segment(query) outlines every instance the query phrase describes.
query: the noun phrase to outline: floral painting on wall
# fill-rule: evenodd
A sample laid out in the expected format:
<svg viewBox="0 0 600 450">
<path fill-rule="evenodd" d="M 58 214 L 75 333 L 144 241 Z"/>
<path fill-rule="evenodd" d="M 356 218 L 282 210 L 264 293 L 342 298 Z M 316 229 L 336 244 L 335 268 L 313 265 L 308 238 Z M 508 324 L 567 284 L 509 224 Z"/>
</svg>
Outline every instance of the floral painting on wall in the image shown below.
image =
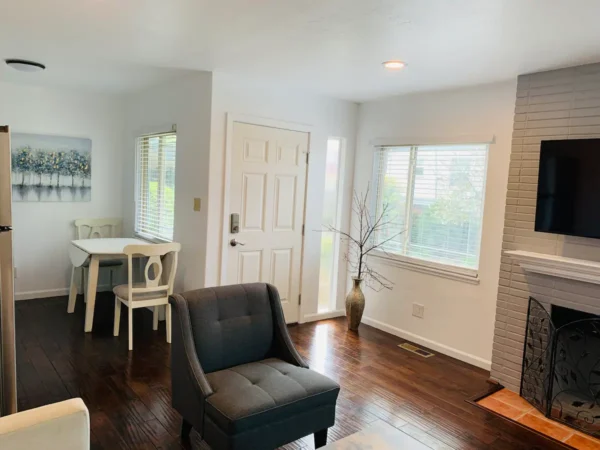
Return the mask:
<svg viewBox="0 0 600 450">
<path fill-rule="evenodd" d="M 43 135 L 11 133 L 12 193 L 13 201 L 38 202 L 85 202 L 91 200 L 91 139 Z"/>
</svg>

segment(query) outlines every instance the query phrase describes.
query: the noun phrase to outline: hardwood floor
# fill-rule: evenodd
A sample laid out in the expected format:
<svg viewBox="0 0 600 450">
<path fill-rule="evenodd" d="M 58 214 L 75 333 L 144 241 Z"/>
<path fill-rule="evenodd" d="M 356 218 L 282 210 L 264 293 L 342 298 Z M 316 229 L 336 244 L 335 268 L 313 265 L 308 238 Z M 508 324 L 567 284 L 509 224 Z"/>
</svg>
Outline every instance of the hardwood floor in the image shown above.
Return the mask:
<svg viewBox="0 0 600 450">
<path fill-rule="evenodd" d="M 127 320 L 121 320 L 121 337 L 112 337 L 113 296 L 98 294 L 93 333 L 83 333 L 84 303 L 79 299 L 75 314 L 67 314 L 67 297 L 17 302 L 18 409 L 23 410 L 78 396 L 83 398 L 90 411 L 93 449 L 207 449 L 194 431 L 190 443 L 183 445 L 178 438 L 181 417 L 170 407 L 170 346 L 166 344 L 164 322 L 153 332 L 151 312 L 143 309 L 134 311 L 134 351 L 127 350 Z M 329 441 L 337 440 L 358 431 L 376 421 L 383 420 L 434 449 L 563 449 L 566 448 L 464 401 L 487 389 L 487 372 L 441 355 L 426 359 L 396 347 L 403 340 L 364 325 L 358 334 L 346 331 L 344 318 L 293 326 L 289 330 L 297 347 L 313 368 L 340 382 L 342 389 L 338 403 L 336 426 L 329 431 Z M 288 450 L 313 448 L 312 436 L 285 446 Z"/>
</svg>

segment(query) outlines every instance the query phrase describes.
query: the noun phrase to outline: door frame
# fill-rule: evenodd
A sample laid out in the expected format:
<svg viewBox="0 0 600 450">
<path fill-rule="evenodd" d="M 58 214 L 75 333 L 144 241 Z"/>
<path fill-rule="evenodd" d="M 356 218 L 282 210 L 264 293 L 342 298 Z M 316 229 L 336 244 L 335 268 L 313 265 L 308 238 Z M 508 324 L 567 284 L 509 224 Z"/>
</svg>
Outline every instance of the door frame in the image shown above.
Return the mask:
<svg viewBox="0 0 600 450">
<path fill-rule="evenodd" d="M 219 272 L 219 285 L 224 285 L 226 281 L 228 258 L 229 217 L 230 213 L 229 209 L 230 193 L 231 170 L 233 150 L 233 133 L 234 123 L 240 123 L 306 133 L 308 134 L 308 155 L 311 152 L 312 136 L 314 129 L 313 125 L 285 121 L 235 113 L 226 113 L 225 154 L 223 184 L 223 199 L 221 237 L 221 258 Z M 300 290 L 299 295 L 302 296 L 304 280 L 303 278 L 305 258 L 305 232 L 302 238 L 300 273 L 300 280 L 299 284 Z M 307 199 L 310 166 L 307 162 L 305 178 L 304 200 L 302 217 L 304 225 L 306 223 Z M 303 308 L 302 301 L 298 306 L 298 315 L 297 322 L 302 324 L 303 320 L 302 312 Z"/>
</svg>

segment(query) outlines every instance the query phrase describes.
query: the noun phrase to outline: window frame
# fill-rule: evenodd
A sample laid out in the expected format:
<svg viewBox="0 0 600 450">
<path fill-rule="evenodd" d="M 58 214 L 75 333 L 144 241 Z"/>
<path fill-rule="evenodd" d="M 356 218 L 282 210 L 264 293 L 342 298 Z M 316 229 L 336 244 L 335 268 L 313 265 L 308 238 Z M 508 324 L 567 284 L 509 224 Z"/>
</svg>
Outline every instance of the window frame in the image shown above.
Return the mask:
<svg viewBox="0 0 600 450">
<path fill-rule="evenodd" d="M 339 145 L 338 163 L 336 193 L 336 201 L 335 222 L 334 227 L 340 229 L 342 225 L 345 177 L 346 151 L 346 139 L 338 136 L 329 136 L 327 139 L 327 144 L 332 140 L 338 141 Z M 329 304 L 327 310 L 319 310 L 320 299 L 317 294 L 317 309 L 319 314 L 324 314 L 329 313 L 335 310 L 337 306 L 338 298 L 340 294 L 339 284 L 340 278 L 339 274 L 340 270 L 340 254 L 342 250 L 341 246 L 342 242 L 338 234 L 334 232 L 324 231 L 322 233 L 332 233 L 333 237 L 333 253 L 332 257 L 333 263 L 333 269 L 329 297 Z M 321 266 L 321 241 L 319 245 L 319 277 Z"/>
<path fill-rule="evenodd" d="M 135 137 L 134 141 L 135 149 L 135 175 L 134 204 L 134 236 L 153 243 L 167 243 L 174 242 L 175 224 L 175 219 L 173 219 L 173 239 L 167 239 L 153 234 L 140 231 L 138 222 L 139 218 L 139 210 L 138 205 L 140 198 L 140 194 L 141 186 L 147 176 L 147 170 L 142 170 L 143 163 L 140 152 L 142 148 L 137 142 L 141 139 L 148 139 L 153 137 L 157 137 L 161 135 L 174 135 L 177 139 L 177 130 L 174 124 L 171 130 L 165 131 L 158 131 L 141 134 Z M 159 199 L 162 194 L 166 173 L 161 169 L 160 176 L 163 187 L 160 182 L 158 188 L 159 192 Z M 175 149 L 175 156 L 177 153 L 177 143 Z M 165 151 L 161 149 L 159 151 Z"/>
<path fill-rule="evenodd" d="M 372 178 L 376 186 L 371 197 L 371 206 L 373 211 L 379 211 L 380 189 L 381 185 L 379 176 L 382 172 L 380 166 L 386 162 L 379 160 L 379 151 L 384 147 L 410 147 L 410 159 L 407 183 L 406 210 L 405 214 L 406 226 L 406 236 L 403 240 L 403 250 L 405 254 L 410 238 L 410 231 L 412 220 L 412 205 L 414 193 L 416 168 L 416 156 L 418 147 L 430 146 L 473 145 L 481 145 L 486 147 L 482 202 L 481 207 L 480 242 L 477 268 L 468 268 L 446 263 L 439 262 L 398 253 L 393 253 L 378 249 L 373 251 L 370 256 L 382 263 L 393 266 L 474 284 L 479 284 L 480 280 L 479 275 L 481 256 L 481 246 L 483 239 L 483 227 L 487 189 L 487 175 L 490 149 L 495 140 L 494 137 L 490 140 L 479 140 L 455 142 L 413 143 L 393 143 L 389 141 L 373 143 L 373 168 Z"/>
</svg>

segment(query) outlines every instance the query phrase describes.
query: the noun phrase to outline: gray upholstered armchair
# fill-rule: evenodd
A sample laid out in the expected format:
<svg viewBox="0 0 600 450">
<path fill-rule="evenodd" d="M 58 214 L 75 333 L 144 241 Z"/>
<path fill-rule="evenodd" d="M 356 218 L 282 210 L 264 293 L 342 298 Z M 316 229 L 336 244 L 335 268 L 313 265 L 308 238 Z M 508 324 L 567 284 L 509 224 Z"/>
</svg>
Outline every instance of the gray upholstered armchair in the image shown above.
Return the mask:
<svg viewBox="0 0 600 450">
<path fill-rule="evenodd" d="M 311 371 L 293 346 L 285 323 L 278 292 L 274 286 L 261 283 L 201 289 L 174 295 L 169 299 L 173 307 L 172 330 L 172 384 L 173 406 L 183 417 L 182 438 L 186 438 L 193 427 L 214 450 L 264 450 L 272 449 L 314 433 L 316 448 L 326 444 L 327 429 L 335 423 L 335 407 L 340 388 L 335 382 L 317 372 Z"/>
</svg>

